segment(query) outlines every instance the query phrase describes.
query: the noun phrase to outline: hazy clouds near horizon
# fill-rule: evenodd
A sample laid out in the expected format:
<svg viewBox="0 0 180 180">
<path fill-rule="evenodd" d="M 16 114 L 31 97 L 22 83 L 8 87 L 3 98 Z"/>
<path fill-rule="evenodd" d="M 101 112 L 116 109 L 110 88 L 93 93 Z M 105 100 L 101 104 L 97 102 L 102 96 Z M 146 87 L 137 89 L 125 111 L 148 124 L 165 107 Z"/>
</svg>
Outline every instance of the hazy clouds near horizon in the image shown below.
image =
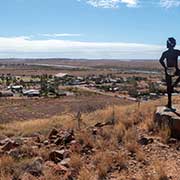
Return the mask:
<svg viewBox="0 0 180 180">
<path fill-rule="evenodd" d="M 29 37 L 19 36 L 21 37 L 0 37 L 0 58 L 43 58 L 54 57 L 77 58 L 100 59 L 158 59 L 161 54 L 164 49 L 165 51 L 165 46 L 155 45 L 144 44 L 116 42 L 90 42 L 74 41 L 54 39 L 33 39 Z"/>
</svg>

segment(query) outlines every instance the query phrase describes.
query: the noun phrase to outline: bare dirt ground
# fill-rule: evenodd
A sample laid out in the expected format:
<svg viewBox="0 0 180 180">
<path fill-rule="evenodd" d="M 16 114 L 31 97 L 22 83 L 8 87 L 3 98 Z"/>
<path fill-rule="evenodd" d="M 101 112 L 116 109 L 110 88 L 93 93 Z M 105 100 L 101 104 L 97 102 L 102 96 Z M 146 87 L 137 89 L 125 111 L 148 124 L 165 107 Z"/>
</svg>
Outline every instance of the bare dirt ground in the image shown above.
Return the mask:
<svg viewBox="0 0 180 180">
<path fill-rule="evenodd" d="M 44 59 L 39 60 L 28 60 L 24 62 L 31 62 L 36 64 L 40 63 L 45 64 L 60 64 L 73 66 L 86 67 L 110 68 L 114 67 L 116 68 L 120 68 L 131 69 L 129 68 L 136 69 L 154 69 L 152 70 L 160 69 L 161 67 L 158 61 L 159 60 L 102 60 L 80 60 L 74 60 L 70 59 L 66 60 L 60 59 Z"/>
<path fill-rule="evenodd" d="M 57 59 L 40 59 L 42 60 L 34 59 L 23 60 L 21 59 L 19 60 L 0 60 L 0 70 L 1 74 L 7 74 L 9 73 L 13 75 L 22 76 L 41 75 L 43 74 L 54 75 L 61 72 L 62 73 L 66 73 L 77 76 L 86 76 L 94 74 L 96 75 L 105 74 L 114 74 L 119 75 L 124 77 L 137 75 L 140 76 L 144 77 L 153 76 L 158 76 L 162 75 L 159 70 L 163 71 L 158 61 L 156 60 L 140 60 L 142 61 L 135 60 L 131 61 L 109 60 L 97 60 L 99 61 L 91 60 L 75 60 L 67 59 L 69 60 Z M 63 65 L 67 66 L 78 67 L 74 68 L 63 68 Z M 160 74 L 147 74 L 151 72 L 160 73 Z M 49 65 L 51 65 L 49 66 L 40 66 L 44 64 Z M 148 71 L 148 73 L 144 73 L 143 71 Z M 80 67 L 85 69 L 79 69 L 77 68 Z M 62 64 L 62 67 L 57 66 Z M 52 64 L 53 66 L 52 68 L 51 66 Z"/>
<path fill-rule="evenodd" d="M 40 118 L 46 118 L 66 113 L 77 113 L 78 111 L 85 112 L 91 112 L 114 104 L 119 105 L 131 104 L 133 102 L 116 98 L 98 95 L 93 95 L 91 96 L 82 96 L 72 97 L 50 98 L 34 98 L 36 99 L 30 98 L 25 98 L 9 99 L 1 98 L 0 101 L 0 122 L 7 122 L 19 120 L 24 120 Z"/>
<path fill-rule="evenodd" d="M 41 67 L 37 68 L 37 70 L 32 67 L 28 67 L 23 69 L 17 67 L 16 69 L 14 68 L 1 68 L 0 66 L 0 74 L 10 74 L 14 76 L 24 76 L 41 75 L 46 74 L 50 75 L 54 75 L 60 73 L 66 73 L 75 76 L 83 76 L 96 75 L 100 75 L 115 74 L 118 78 L 118 76 L 125 77 L 130 77 L 135 76 L 146 77 L 148 78 L 149 76 L 154 77 L 161 77 L 163 73 L 161 74 L 153 74 L 135 73 L 125 73 L 119 70 L 112 70 L 108 69 L 104 70 L 100 69 L 84 70 L 79 70 L 73 69 L 75 70 L 60 69 L 56 69 L 54 68 L 48 69 Z"/>
<path fill-rule="evenodd" d="M 20 69 L 16 68 L 18 69 L 10 68 L 0 68 L 1 75 L 2 74 L 10 74 L 14 76 L 21 76 L 25 75 L 23 76 L 39 75 L 46 74 L 50 75 L 54 74 L 53 75 L 58 73 L 61 71 L 59 70 L 48 70 L 44 69 L 44 71 L 42 68 L 38 70 L 30 69 Z"/>
</svg>

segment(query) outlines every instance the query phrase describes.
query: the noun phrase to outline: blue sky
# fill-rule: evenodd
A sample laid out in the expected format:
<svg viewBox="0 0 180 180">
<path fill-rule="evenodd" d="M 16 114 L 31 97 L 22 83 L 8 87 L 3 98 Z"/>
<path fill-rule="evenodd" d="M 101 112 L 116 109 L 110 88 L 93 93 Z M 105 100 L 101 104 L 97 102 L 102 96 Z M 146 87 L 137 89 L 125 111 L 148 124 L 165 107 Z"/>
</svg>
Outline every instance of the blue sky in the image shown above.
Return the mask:
<svg viewBox="0 0 180 180">
<path fill-rule="evenodd" d="M 90 58 L 135 59 L 151 59 L 158 58 L 165 47 L 165 43 L 168 37 L 174 36 L 180 44 L 180 0 L 93 0 L 1 0 L 0 13 L 0 20 L 1 24 L 0 33 L 0 58 L 23 57 L 40 57 L 44 58 L 49 57 Z"/>
</svg>

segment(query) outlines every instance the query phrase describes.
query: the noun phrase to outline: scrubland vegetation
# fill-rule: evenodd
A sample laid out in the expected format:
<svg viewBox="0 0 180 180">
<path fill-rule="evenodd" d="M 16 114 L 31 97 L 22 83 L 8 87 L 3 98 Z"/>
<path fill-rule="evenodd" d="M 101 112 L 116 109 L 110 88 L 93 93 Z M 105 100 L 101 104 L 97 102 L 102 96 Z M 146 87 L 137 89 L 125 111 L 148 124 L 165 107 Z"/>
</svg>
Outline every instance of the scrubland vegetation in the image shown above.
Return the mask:
<svg viewBox="0 0 180 180">
<path fill-rule="evenodd" d="M 179 176 L 178 174 L 180 166 L 178 166 L 180 152 L 178 149 L 180 145 L 179 141 L 171 139 L 169 128 L 158 130 L 153 120 L 154 112 L 157 105 L 166 103 L 164 99 L 159 100 L 139 104 L 141 105 L 136 104 L 121 106 L 120 105 L 107 107 L 107 108 L 88 113 L 82 113 L 78 117 L 75 113 L 52 117 L 52 118 L 23 121 L 15 121 L 11 123 L 2 124 L 0 133 L 2 148 L 0 155 L 0 180 L 14 179 L 33 180 L 37 179 L 42 180 L 76 179 L 81 180 L 104 180 L 102 179 L 122 180 L 126 179 L 131 180 L 165 180 L 169 179 L 178 180 Z M 18 146 L 12 147 L 9 149 L 3 149 L 3 140 L 8 138 L 18 142 Z M 66 137 L 67 133 L 71 133 L 67 138 L 73 138 L 62 142 L 57 138 Z M 63 156 L 61 159 L 58 153 L 63 150 Z M 179 102 L 177 98 L 174 101 Z"/>
</svg>

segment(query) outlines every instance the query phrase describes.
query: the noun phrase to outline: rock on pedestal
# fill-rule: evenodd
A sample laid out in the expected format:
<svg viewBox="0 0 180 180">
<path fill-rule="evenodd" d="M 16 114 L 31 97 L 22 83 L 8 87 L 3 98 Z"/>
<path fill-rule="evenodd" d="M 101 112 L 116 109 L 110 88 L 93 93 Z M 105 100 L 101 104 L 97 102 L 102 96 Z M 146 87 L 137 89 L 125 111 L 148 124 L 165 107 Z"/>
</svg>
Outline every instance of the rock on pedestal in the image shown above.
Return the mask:
<svg viewBox="0 0 180 180">
<path fill-rule="evenodd" d="M 157 109 L 155 115 L 155 121 L 159 127 L 166 127 L 168 126 L 171 130 L 172 137 L 179 138 L 180 138 L 180 105 L 174 105 L 173 107 L 177 110 L 173 111 L 175 110 L 170 110 L 170 109 L 164 106 L 161 106 L 157 107 Z"/>
</svg>

